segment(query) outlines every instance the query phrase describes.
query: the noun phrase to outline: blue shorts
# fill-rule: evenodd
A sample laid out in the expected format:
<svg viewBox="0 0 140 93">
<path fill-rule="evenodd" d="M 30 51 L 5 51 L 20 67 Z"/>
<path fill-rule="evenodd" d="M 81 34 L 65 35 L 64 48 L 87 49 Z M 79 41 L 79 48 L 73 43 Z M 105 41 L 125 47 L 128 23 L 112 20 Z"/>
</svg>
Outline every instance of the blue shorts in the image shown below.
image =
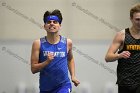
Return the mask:
<svg viewBox="0 0 140 93">
<path fill-rule="evenodd" d="M 50 91 L 40 91 L 40 93 L 70 93 L 72 89 L 71 84 L 69 83 L 67 84 L 66 84 L 57 88 Z"/>
</svg>

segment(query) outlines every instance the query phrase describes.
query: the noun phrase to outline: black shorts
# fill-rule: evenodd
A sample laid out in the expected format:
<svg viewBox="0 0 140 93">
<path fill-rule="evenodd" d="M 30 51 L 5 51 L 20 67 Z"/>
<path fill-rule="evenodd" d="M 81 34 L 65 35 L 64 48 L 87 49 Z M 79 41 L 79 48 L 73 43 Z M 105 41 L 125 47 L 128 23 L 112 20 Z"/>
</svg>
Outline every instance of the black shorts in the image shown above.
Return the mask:
<svg viewBox="0 0 140 93">
<path fill-rule="evenodd" d="M 135 88 L 126 86 L 118 86 L 118 93 L 140 93 L 140 86 Z"/>
</svg>

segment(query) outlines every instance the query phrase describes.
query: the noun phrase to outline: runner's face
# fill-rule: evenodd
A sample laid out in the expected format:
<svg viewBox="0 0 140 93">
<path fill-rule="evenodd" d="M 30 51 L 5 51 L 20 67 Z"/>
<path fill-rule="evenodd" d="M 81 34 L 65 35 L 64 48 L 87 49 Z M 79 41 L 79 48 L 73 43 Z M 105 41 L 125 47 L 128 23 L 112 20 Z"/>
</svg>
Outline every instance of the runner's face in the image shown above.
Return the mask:
<svg viewBox="0 0 140 93">
<path fill-rule="evenodd" d="M 58 21 L 52 20 L 50 20 L 46 22 L 44 26 L 45 30 L 48 32 L 54 33 L 59 31 L 61 26 Z"/>
<path fill-rule="evenodd" d="M 140 12 L 136 13 L 134 13 L 133 16 L 133 18 L 131 18 L 131 21 L 133 25 L 135 28 L 135 29 L 140 30 Z"/>
</svg>

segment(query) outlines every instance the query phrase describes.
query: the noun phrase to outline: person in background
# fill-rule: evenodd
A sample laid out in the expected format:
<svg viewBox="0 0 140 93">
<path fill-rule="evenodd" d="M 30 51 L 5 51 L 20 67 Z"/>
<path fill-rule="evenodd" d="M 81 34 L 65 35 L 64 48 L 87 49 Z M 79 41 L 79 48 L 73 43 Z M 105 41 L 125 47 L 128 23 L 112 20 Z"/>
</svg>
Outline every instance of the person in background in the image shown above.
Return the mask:
<svg viewBox="0 0 140 93">
<path fill-rule="evenodd" d="M 132 26 L 129 28 L 127 28 L 119 32 L 117 32 L 116 36 L 115 36 L 113 41 L 109 48 L 107 53 L 105 57 L 106 62 L 112 62 L 118 60 L 117 71 L 117 82 L 116 82 L 118 85 L 118 93 L 140 93 L 140 3 L 139 3 L 135 5 L 130 9 L 130 19 L 132 23 Z"/>
</svg>

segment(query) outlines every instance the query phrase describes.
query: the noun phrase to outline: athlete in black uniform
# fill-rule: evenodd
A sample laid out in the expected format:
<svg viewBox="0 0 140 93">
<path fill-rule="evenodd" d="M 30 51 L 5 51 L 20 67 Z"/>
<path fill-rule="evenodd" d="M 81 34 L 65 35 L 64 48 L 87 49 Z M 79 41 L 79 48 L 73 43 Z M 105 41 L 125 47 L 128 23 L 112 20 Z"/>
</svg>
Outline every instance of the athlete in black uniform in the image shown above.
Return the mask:
<svg viewBox="0 0 140 93">
<path fill-rule="evenodd" d="M 118 93 L 140 93 L 140 3 L 132 7 L 130 11 L 130 19 L 132 23 L 132 27 L 128 28 L 125 29 L 117 33 L 112 43 L 109 48 L 105 58 L 106 62 L 112 62 L 118 60 L 117 73 L 117 79 L 118 89 Z"/>
</svg>

